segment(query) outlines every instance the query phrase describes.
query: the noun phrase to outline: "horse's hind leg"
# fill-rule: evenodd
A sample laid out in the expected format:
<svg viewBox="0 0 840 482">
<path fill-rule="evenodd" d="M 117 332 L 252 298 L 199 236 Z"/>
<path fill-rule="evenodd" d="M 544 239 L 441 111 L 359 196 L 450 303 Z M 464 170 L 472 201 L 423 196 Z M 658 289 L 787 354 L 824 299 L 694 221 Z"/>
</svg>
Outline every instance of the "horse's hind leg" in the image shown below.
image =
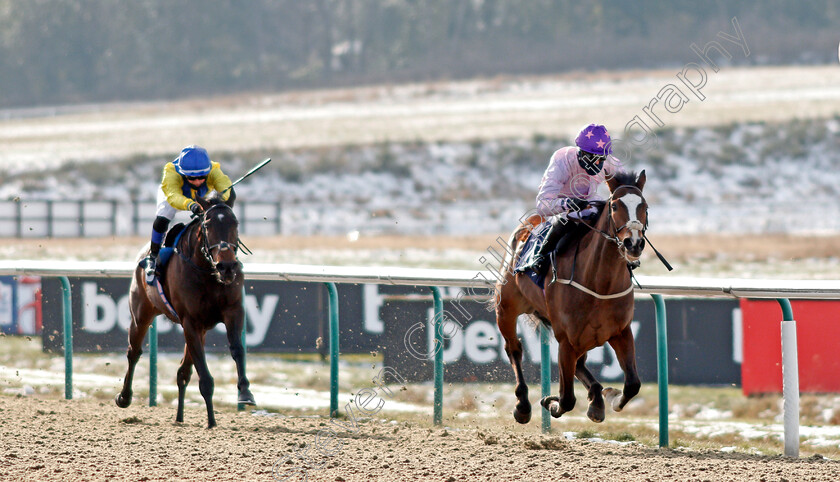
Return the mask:
<svg viewBox="0 0 840 482">
<path fill-rule="evenodd" d="M 607 388 L 603 390 L 603 394 L 607 401 L 616 412 L 621 411 L 630 399 L 637 395 L 640 389 L 641 383 L 637 371 L 635 359 L 635 350 L 632 332 L 628 325 L 617 335 L 609 339 L 608 342 L 614 350 L 619 364 L 625 375 L 624 390 L 622 391 L 612 388 Z"/>
<path fill-rule="evenodd" d="M 176 422 L 183 423 L 185 395 L 186 388 L 191 378 L 193 363 L 188 347 L 185 345 L 183 358 L 180 366 L 177 372 L 178 400 L 178 405 L 176 417 Z"/>
<path fill-rule="evenodd" d="M 232 315 L 232 321 L 225 320 L 227 334 L 231 355 L 236 365 L 238 380 L 237 386 L 238 390 L 238 403 L 249 405 L 256 405 L 255 399 L 249 389 L 250 384 L 245 372 L 245 350 L 242 343 L 242 339 L 241 335 L 244 328 L 244 313 L 238 311 Z"/>
<path fill-rule="evenodd" d="M 516 421 L 522 424 L 529 423 L 531 416 L 531 405 L 528 398 L 528 389 L 522 369 L 522 357 L 523 353 L 521 343 L 516 334 L 516 323 L 519 313 L 511 309 L 501 302 L 497 302 L 496 307 L 496 320 L 500 331 L 505 340 L 505 350 L 508 356 L 516 377 L 516 385 L 515 392 L 518 402 L 513 412 L 514 417 Z"/>
<path fill-rule="evenodd" d="M 199 378 L 199 389 L 206 405 L 208 417 L 208 429 L 216 426 L 215 416 L 214 412 L 212 399 L 214 391 L 214 380 L 209 371 L 204 352 L 204 342 L 205 332 L 197 330 L 194 326 L 194 321 L 186 319 L 183 322 L 184 332 L 187 348 L 194 365 L 197 374 Z"/>
<path fill-rule="evenodd" d="M 124 380 L 124 384 L 122 390 L 115 398 L 116 405 L 121 408 L 127 408 L 131 403 L 133 394 L 132 391 L 132 385 L 135 367 L 142 353 L 142 348 L 144 339 L 155 314 L 150 304 L 146 304 L 144 300 L 139 299 L 139 293 L 132 289 L 130 296 L 131 315 L 132 319 L 129 331 L 129 346 L 127 350 L 128 368 Z"/>
<path fill-rule="evenodd" d="M 604 400 L 602 394 L 603 387 L 591 373 L 585 365 L 587 355 L 585 352 L 577 361 L 575 372 L 576 377 L 580 380 L 588 391 L 589 408 L 587 412 L 588 418 L 597 423 L 603 422 L 605 418 L 605 409 Z"/>
</svg>

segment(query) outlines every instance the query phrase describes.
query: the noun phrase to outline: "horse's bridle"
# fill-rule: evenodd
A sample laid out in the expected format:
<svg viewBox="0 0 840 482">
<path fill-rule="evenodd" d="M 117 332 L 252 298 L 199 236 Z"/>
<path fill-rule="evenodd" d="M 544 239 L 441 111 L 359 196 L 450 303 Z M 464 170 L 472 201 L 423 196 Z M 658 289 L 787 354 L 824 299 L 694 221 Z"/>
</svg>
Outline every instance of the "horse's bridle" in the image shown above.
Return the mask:
<svg viewBox="0 0 840 482">
<path fill-rule="evenodd" d="M 239 242 L 231 243 L 224 241 L 211 245 L 209 243 L 209 239 L 206 228 L 207 216 L 210 211 L 217 208 L 226 208 L 232 212 L 232 209 L 227 204 L 221 203 L 212 205 L 202 212 L 199 222 L 199 235 L 202 245 L 200 250 L 204 258 L 211 266 L 210 272 L 219 283 L 224 283 L 220 272 L 218 268 L 219 263 L 214 260 L 212 254 L 213 249 L 218 249 L 220 252 L 233 249 L 235 258 L 238 264 L 240 262 L 236 256 L 239 246 Z"/>
<path fill-rule="evenodd" d="M 598 233 L 608 240 L 616 244 L 619 249 L 623 249 L 623 243 L 618 237 L 618 233 L 626 228 L 639 230 L 642 238 L 646 239 L 646 230 L 648 226 L 647 211 L 647 207 L 644 226 L 639 220 L 633 220 L 629 221 L 620 227 L 616 227 L 613 217 L 613 208 L 612 203 L 615 193 L 614 191 L 606 201 L 608 209 L 609 226 L 612 234 L 603 231 L 589 224 L 582 219 L 579 221 L 584 225 L 591 230 Z M 642 200 L 646 205 L 646 201 L 642 193 L 642 190 L 635 186 L 629 185 L 623 185 L 616 189 L 616 193 L 619 188 L 625 188 L 637 191 Z"/>
<path fill-rule="evenodd" d="M 637 191 L 643 203 L 647 204 L 641 189 L 636 186 L 630 185 L 622 185 L 617 188 L 610 196 L 606 202 L 609 210 L 608 214 L 610 227 L 613 234 L 609 234 L 587 223 L 581 218 L 580 223 L 603 236 L 606 239 L 615 243 L 619 250 L 625 249 L 623 243 L 618 237 L 618 233 L 625 228 L 640 230 L 640 235 L 651 248 L 659 259 L 669 271 L 673 270 L 672 267 L 660 252 L 655 248 L 646 235 L 646 230 L 648 226 L 648 214 L 646 206 L 644 226 L 639 220 L 632 220 L 617 229 L 612 216 L 613 212 L 612 203 L 615 193 L 620 188 L 625 188 Z M 639 260 L 628 262 L 628 268 L 634 269 L 640 265 Z"/>
</svg>

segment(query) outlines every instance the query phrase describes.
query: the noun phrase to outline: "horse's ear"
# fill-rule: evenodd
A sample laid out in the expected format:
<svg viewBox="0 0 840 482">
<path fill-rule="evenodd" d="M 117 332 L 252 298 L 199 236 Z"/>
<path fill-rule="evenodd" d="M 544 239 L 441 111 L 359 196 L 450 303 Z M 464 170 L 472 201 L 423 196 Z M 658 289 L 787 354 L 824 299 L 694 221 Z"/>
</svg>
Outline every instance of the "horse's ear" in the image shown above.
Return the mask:
<svg viewBox="0 0 840 482">
<path fill-rule="evenodd" d="M 635 185 L 640 189 L 638 190 L 643 190 L 646 181 L 646 177 L 645 170 L 642 170 L 637 177 Z"/>
<path fill-rule="evenodd" d="M 210 203 L 202 197 L 198 196 L 200 197 L 196 197 L 195 201 L 205 210 L 209 207 Z"/>
<path fill-rule="evenodd" d="M 610 192 L 614 192 L 620 185 L 619 181 L 616 178 L 616 176 L 612 176 L 607 179 L 607 184 L 609 188 Z"/>
</svg>

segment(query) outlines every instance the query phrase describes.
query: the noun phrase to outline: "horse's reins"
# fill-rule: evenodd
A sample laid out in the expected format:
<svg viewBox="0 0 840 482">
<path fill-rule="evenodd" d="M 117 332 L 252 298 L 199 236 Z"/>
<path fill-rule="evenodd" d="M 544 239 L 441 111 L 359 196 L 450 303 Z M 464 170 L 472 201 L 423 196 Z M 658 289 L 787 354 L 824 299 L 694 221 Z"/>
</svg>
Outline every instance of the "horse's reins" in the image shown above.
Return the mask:
<svg viewBox="0 0 840 482">
<path fill-rule="evenodd" d="M 580 223 L 592 230 L 599 233 L 608 240 L 614 242 L 620 249 L 623 245 L 616 235 L 625 228 L 633 229 L 633 225 L 638 224 L 642 224 L 638 221 L 630 221 L 618 229 L 615 227 L 612 215 L 613 211 L 612 204 L 614 193 L 612 193 L 606 203 L 609 210 L 608 216 L 610 225 L 614 234 L 610 235 L 587 223 L 581 219 Z M 640 230 L 642 237 L 649 245 L 659 259 L 670 272 L 674 269 L 664 257 L 655 247 L 646 236 L 646 230 L 648 226 L 648 219 L 646 214 L 646 219 L 645 223 Z M 621 187 L 638 191 L 639 195 L 644 199 L 641 189 L 635 186 L 625 185 Z M 639 266 L 638 263 L 632 265 L 628 263 L 631 270 Z"/>
<path fill-rule="evenodd" d="M 637 226 L 642 224 L 637 220 L 632 220 L 628 222 L 620 228 L 616 228 L 612 215 L 613 213 L 612 201 L 615 193 L 613 192 L 606 202 L 609 211 L 608 216 L 609 224 L 613 234 L 611 235 L 587 223 L 581 218 L 578 219 L 579 223 L 602 236 L 607 240 L 615 243 L 619 249 L 626 249 L 621 241 L 618 237 L 618 233 L 625 228 L 634 229 L 640 229 L 642 237 L 651 247 L 656 255 L 670 272 L 673 268 L 664 257 L 654 246 L 649 240 L 646 235 L 646 231 L 648 224 L 647 215 L 645 223 L 641 228 Z M 571 272 L 571 276 L 567 280 L 561 279 L 556 279 L 556 268 L 554 271 L 555 278 L 551 281 L 572 286 L 590 295 L 599 299 L 612 299 L 621 297 L 626 295 L 633 291 L 633 281 L 641 288 L 632 271 L 639 266 L 639 261 L 627 262 L 627 266 L 631 279 L 630 286 L 624 291 L 608 295 L 602 295 L 593 291 L 574 281 L 574 275 L 578 251 L 580 245 L 579 241 L 576 245 Z M 619 187 L 637 190 L 644 201 L 642 190 L 635 186 L 624 185 Z"/>
<path fill-rule="evenodd" d="M 198 223 L 198 234 L 201 239 L 202 246 L 200 248 L 203 257 L 211 265 L 210 269 L 199 266 L 188 256 L 183 253 L 176 246 L 176 251 L 179 255 L 190 267 L 199 272 L 213 275 L 217 282 L 222 283 L 222 279 L 221 274 L 218 269 L 218 263 L 212 258 L 212 249 L 218 249 L 221 251 L 232 249 L 236 255 L 237 250 L 242 246 L 245 253 L 250 255 L 250 250 L 237 238 L 237 243 L 230 243 L 224 240 L 210 246 L 205 227 L 207 218 L 207 214 L 214 209 L 223 207 L 233 211 L 227 204 L 220 203 L 211 206 L 201 213 Z M 192 246 L 188 243 L 188 251 L 192 253 Z"/>
</svg>

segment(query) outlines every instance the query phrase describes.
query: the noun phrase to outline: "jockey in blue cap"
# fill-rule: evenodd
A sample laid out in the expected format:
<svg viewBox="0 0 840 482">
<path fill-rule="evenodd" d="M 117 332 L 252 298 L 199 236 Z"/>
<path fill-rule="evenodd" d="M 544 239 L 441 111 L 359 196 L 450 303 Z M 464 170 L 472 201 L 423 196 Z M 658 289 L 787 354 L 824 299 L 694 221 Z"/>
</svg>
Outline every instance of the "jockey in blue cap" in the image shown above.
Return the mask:
<svg viewBox="0 0 840 482">
<path fill-rule="evenodd" d="M 168 226 L 178 210 L 189 211 L 198 216 L 204 208 L 194 200 L 212 190 L 221 192 L 233 185 L 230 178 L 222 172 L 219 163 L 211 161 L 205 149 L 198 146 L 192 145 L 184 148 L 176 159 L 164 166 L 161 184 L 158 191 L 156 217 L 154 221 L 149 255 L 146 259 L 145 275 L 147 283 L 152 284 L 157 274 L 157 258 Z M 221 198 L 232 206 L 236 196 L 234 190 L 230 189 Z"/>
<path fill-rule="evenodd" d="M 530 265 L 522 268 L 524 270 L 531 269 L 540 274 L 546 273 L 549 256 L 561 238 L 571 230 L 570 226 L 575 224 L 568 221 L 570 217 L 580 219 L 598 211 L 590 205 L 590 201 L 601 200 L 597 192 L 599 186 L 606 182 L 606 176 L 610 174 L 611 166 L 606 167 L 608 158 L 613 166 L 617 161 L 611 155 L 611 138 L 605 127 L 599 124 L 589 124 L 580 131 L 575 140 L 576 145 L 562 148 L 553 153 L 542 179 L 537 197 L 537 212 L 545 219 L 551 219 L 551 227 Z"/>
</svg>

